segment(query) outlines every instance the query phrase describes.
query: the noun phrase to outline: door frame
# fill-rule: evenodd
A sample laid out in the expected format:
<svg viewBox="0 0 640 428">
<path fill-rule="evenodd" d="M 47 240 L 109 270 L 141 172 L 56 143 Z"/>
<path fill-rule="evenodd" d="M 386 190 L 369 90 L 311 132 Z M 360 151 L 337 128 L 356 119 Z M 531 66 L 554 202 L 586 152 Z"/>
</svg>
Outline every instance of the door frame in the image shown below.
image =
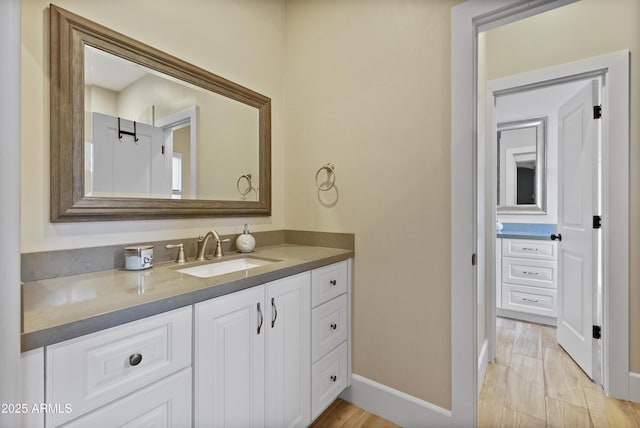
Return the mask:
<svg viewBox="0 0 640 428">
<path fill-rule="evenodd" d="M 496 97 L 505 94 L 518 93 L 537 89 L 541 89 L 572 82 L 586 82 L 598 79 L 599 92 L 605 94 L 604 83 L 607 71 L 601 68 L 603 62 L 608 62 L 609 55 L 602 56 L 505 77 L 487 82 L 486 101 L 486 162 L 484 170 L 486 175 L 485 202 L 487 219 L 497 218 L 497 211 L 495 203 L 496 197 L 497 165 L 496 158 L 497 142 Z M 485 234 L 487 256 L 486 277 L 487 302 L 486 330 L 488 353 L 488 361 L 495 360 L 496 340 L 497 293 L 496 286 L 497 279 L 496 252 L 497 238 L 488 219 Z M 603 300 L 598 298 L 597 281 L 601 271 L 593 277 L 592 295 L 594 304 L 592 310 L 594 322 L 597 322 L 597 315 L 603 308 Z M 596 174 L 592 190 L 596 195 L 603 178 L 598 168 L 598 158 L 594 156 L 591 167 Z M 602 354 L 594 363 L 599 365 L 600 369 L 594 368 L 594 380 L 604 385 L 603 371 L 604 365 Z M 601 148 L 608 145 L 606 133 L 600 131 L 596 143 Z M 593 240 L 591 250 L 594 257 L 596 269 L 600 269 L 597 259 L 598 252 L 597 240 Z M 603 115 L 601 119 L 601 129 L 605 129 L 612 124 L 610 115 Z M 607 348 L 608 336 L 603 334 L 601 351 Z M 603 206 L 597 214 L 605 218 L 609 217 Z M 597 199 L 593 198 L 592 211 L 596 215 Z M 608 111 L 608 106 L 601 100 L 603 110 Z M 608 320 L 603 319 L 603 324 L 608 325 Z M 602 286 L 606 290 L 606 281 Z M 560 177 L 560 170 L 556 175 Z M 569 72 L 574 74 L 563 74 Z"/>
<path fill-rule="evenodd" d="M 452 8 L 451 57 L 451 339 L 452 426 L 475 426 L 477 419 L 478 370 L 478 293 L 475 261 L 478 256 L 477 242 L 479 233 L 486 234 L 487 230 L 477 230 L 478 173 L 477 120 L 477 36 L 479 32 L 572 3 L 577 0 L 470 0 Z M 603 280 L 612 285 L 603 296 L 605 320 L 610 320 L 603 327 L 603 335 L 609 337 L 602 364 L 609 369 L 604 379 L 606 391 L 610 396 L 629 399 L 629 349 L 628 342 L 629 320 L 628 306 L 629 266 L 629 51 L 623 51 L 608 57 L 611 62 L 601 64 L 608 72 L 607 88 L 602 99 L 610 108 L 609 114 L 616 119 L 616 125 L 602 129 L 611 143 L 603 152 L 603 209 L 610 214 L 603 224 L 603 247 L 605 252 Z"/>
</svg>

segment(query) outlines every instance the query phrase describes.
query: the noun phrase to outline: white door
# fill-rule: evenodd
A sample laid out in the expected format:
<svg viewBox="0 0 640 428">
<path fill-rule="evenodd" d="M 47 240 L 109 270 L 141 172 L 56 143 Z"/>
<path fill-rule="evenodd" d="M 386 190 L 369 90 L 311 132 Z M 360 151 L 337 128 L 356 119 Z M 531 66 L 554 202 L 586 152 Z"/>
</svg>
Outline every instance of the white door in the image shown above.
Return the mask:
<svg viewBox="0 0 640 428">
<path fill-rule="evenodd" d="M 171 146 L 164 150 L 164 132 L 162 128 L 136 122 L 136 134 L 138 141 L 134 141 L 134 137 L 125 134 L 119 139 L 118 126 L 118 118 L 98 113 L 92 113 L 92 161 L 91 190 L 92 194 L 126 194 L 140 197 L 149 196 L 168 196 L 172 194 L 172 153 Z M 121 127 L 129 131 L 133 131 L 133 122 L 121 119 Z"/>
<path fill-rule="evenodd" d="M 264 378 L 265 362 L 264 358 L 266 330 L 270 327 L 270 322 L 265 313 L 264 286 L 257 286 L 249 289 L 210 300 L 195 305 L 196 337 L 194 370 L 195 394 L 195 426 L 227 428 L 244 427 L 264 427 L 264 397 L 265 389 Z"/>
<path fill-rule="evenodd" d="M 311 421 L 310 397 L 311 359 L 311 339 L 309 334 L 311 327 L 310 273 L 307 272 L 267 284 L 267 318 L 268 324 L 266 378 L 267 385 L 266 402 L 266 428 L 280 428 L 307 427 Z"/>
<path fill-rule="evenodd" d="M 594 240 L 596 235 L 593 228 L 593 216 L 597 201 L 594 195 L 594 185 L 597 179 L 597 170 L 594 166 L 597 153 L 597 122 L 593 116 L 593 107 L 596 103 L 598 86 L 597 80 L 587 82 L 585 87 L 559 109 L 558 125 L 559 129 L 559 159 L 558 190 L 559 194 L 558 215 L 558 233 L 562 235 L 558 247 L 559 276 L 560 280 L 559 289 L 557 336 L 558 342 L 578 364 L 590 378 L 593 374 L 592 349 L 593 285 L 597 260 L 594 256 Z"/>
</svg>

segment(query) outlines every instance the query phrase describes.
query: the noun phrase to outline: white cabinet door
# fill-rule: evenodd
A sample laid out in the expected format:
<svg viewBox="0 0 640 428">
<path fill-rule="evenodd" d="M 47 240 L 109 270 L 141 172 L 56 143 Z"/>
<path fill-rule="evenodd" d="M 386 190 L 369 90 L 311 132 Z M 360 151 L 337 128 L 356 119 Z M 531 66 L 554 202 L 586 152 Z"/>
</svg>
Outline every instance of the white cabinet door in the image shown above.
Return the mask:
<svg viewBox="0 0 640 428">
<path fill-rule="evenodd" d="M 264 426 L 264 363 L 266 330 L 270 327 L 270 322 L 265 313 L 265 289 L 263 285 L 203 302 L 195 305 L 195 423 L 195 427 L 251 427 Z"/>
<path fill-rule="evenodd" d="M 266 383 L 267 388 L 266 399 L 266 427 L 304 427 L 310 425 L 310 379 L 311 375 L 310 356 L 311 343 L 310 338 L 310 272 L 303 273 L 267 284 L 267 346 Z"/>
</svg>

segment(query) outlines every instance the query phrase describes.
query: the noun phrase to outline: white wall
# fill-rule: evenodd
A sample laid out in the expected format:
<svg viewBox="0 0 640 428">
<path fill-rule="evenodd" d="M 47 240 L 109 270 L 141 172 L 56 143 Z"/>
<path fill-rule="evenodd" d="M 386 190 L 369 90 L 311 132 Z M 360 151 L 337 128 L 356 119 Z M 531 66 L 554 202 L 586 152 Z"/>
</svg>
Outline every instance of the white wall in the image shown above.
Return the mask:
<svg viewBox="0 0 640 428">
<path fill-rule="evenodd" d="M 20 34 L 20 0 L 5 0 L 0 3 L 0 71 L 0 127 L 3 133 L 2 156 L 0 156 L 0 183 L 2 183 L 2 211 L 0 217 L 0 394 L 0 404 L 20 403 L 20 385 L 19 381 L 20 365 L 20 244 L 19 238 L 20 208 L 19 200 L 20 162 L 20 52 L 19 48 Z M 18 426 L 19 415 L 2 411 L 0 415 L 0 427 Z"/>
<path fill-rule="evenodd" d="M 185 60 L 272 98 L 272 217 L 240 218 L 53 224 L 49 222 L 49 129 L 48 0 L 27 0 L 22 3 L 22 110 L 24 119 L 22 126 L 22 223 L 21 232 L 22 252 L 30 252 L 137 242 L 197 236 L 212 228 L 223 234 L 242 232 L 242 223 L 249 223 L 252 231 L 283 229 L 284 225 L 284 151 L 283 118 L 284 0 L 244 0 L 240 2 L 232 0 L 163 2 L 161 7 L 153 0 L 116 0 L 105 2 L 74 0 L 55 1 L 57 5 Z"/>
</svg>

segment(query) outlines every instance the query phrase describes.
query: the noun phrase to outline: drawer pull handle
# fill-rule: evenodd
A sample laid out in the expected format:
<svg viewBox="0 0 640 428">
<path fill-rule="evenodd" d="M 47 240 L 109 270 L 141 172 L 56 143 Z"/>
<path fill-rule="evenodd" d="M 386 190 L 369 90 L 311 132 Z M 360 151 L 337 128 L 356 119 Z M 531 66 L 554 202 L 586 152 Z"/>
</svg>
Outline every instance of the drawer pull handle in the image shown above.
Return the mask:
<svg viewBox="0 0 640 428">
<path fill-rule="evenodd" d="M 142 355 L 138 353 L 136 353 L 129 356 L 129 364 L 132 366 L 136 366 L 140 364 L 142 360 Z"/>
<path fill-rule="evenodd" d="M 536 272 L 523 271 L 524 276 L 525 275 L 532 276 L 538 276 L 539 274 L 540 273 Z"/>
<path fill-rule="evenodd" d="M 275 322 L 277 318 L 278 314 L 277 309 L 275 305 L 275 300 L 273 297 L 271 300 L 273 315 L 271 323 L 271 328 L 274 328 Z"/>
<path fill-rule="evenodd" d="M 537 300 L 525 298 L 521 299 L 526 302 L 537 303 L 539 303 L 539 301 Z"/>
<path fill-rule="evenodd" d="M 257 334 L 259 335 L 264 321 L 263 316 L 261 309 L 260 302 L 257 303 L 257 308 L 259 319 L 259 323 L 257 329 Z"/>
<path fill-rule="evenodd" d="M 332 286 L 336 286 L 337 285 L 337 281 L 334 279 L 329 281 Z"/>
<path fill-rule="evenodd" d="M 337 329 L 337 325 L 336 323 L 332 323 L 331 325 L 330 323 L 330 326 L 332 330 L 336 330 Z"/>
<path fill-rule="evenodd" d="M 523 249 L 522 247 L 523 251 L 539 251 L 539 249 L 537 248 L 531 248 L 523 247 Z"/>
<path fill-rule="evenodd" d="M 330 378 L 332 382 L 336 382 L 337 381 L 337 377 L 336 375 L 332 375 L 331 377 L 330 375 Z"/>
</svg>

